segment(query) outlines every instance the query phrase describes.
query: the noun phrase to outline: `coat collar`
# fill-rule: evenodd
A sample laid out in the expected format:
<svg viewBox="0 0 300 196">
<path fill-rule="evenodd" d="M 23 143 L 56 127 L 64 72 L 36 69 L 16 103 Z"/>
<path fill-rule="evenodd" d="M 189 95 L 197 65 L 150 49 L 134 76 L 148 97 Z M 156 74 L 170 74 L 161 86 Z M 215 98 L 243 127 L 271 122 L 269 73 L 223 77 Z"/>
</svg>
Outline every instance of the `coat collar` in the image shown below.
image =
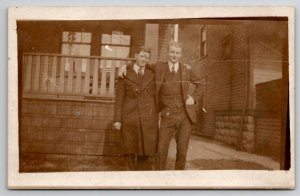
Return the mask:
<svg viewBox="0 0 300 196">
<path fill-rule="evenodd" d="M 142 81 L 139 75 L 134 71 L 133 66 L 130 66 L 128 70 L 127 69 L 126 77 L 127 79 L 137 84 L 141 85 Z"/>
<path fill-rule="evenodd" d="M 133 66 L 129 67 L 126 74 L 126 78 L 131 81 L 141 86 L 141 89 L 143 89 L 147 87 L 149 83 L 153 82 L 154 78 L 154 76 L 153 72 L 146 67 L 144 71 L 144 74 L 142 78 L 134 71 Z"/>
</svg>

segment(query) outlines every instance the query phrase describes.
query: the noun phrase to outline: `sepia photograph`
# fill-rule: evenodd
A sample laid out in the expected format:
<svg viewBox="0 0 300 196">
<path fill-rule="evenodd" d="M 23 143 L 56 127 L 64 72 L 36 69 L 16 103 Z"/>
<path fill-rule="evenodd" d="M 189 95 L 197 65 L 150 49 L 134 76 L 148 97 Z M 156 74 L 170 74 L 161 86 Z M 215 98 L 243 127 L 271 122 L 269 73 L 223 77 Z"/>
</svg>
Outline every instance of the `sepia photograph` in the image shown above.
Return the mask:
<svg viewBox="0 0 300 196">
<path fill-rule="evenodd" d="M 9 67 L 9 108 L 9 147 L 9 188 L 118 188 L 189 188 L 280 188 L 294 188 L 294 108 L 294 92 L 290 92 L 294 84 L 293 39 L 293 8 L 253 8 L 157 7 L 135 8 L 131 7 L 109 8 L 35 8 L 21 7 L 9 9 Z M 132 13 L 122 17 L 117 9 Z M 98 10 L 103 12 L 96 17 L 89 17 Z M 171 9 L 177 10 L 177 16 L 170 14 Z M 142 17 L 138 16 L 144 8 L 146 14 Z M 49 11 L 44 17 L 41 10 Z M 121 175 L 123 180 L 113 181 Z M 55 182 L 57 175 L 62 179 Z M 209 14 L 213 11 L 220 14 Z M 87 179 L 84 183 L 79 179 Z"/>
</svg>

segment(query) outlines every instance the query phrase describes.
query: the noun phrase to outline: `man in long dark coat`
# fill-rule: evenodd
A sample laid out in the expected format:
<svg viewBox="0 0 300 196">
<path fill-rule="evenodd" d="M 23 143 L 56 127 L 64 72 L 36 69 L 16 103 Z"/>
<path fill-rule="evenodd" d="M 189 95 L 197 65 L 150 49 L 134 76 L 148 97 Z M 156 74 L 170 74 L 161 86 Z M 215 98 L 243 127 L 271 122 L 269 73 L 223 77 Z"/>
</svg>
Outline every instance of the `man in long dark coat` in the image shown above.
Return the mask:
<svg viewBox="0 0 300 196">
<path fill-rule="evenodd" d="M 115 114 L 114 125 L 116 129 L 121 129 L 122 149 L 128 164 L 128 170 L 150 170 L 154 168 L 154 161 L 157 155 L 158 135 L 158 118 L 155 103 L 155 97 L 154 93 L 155 89 L 154 79 L 154 75 L 153 71 L 148 69 L 147 65 L 149 61 L 150 53 L 150 49 L 142 47 L 135 54 L 136 62 L 132 65 L 128 65 L 126 77 L 118 79 L 117 91 L 116 91 Z"/>
</svg>

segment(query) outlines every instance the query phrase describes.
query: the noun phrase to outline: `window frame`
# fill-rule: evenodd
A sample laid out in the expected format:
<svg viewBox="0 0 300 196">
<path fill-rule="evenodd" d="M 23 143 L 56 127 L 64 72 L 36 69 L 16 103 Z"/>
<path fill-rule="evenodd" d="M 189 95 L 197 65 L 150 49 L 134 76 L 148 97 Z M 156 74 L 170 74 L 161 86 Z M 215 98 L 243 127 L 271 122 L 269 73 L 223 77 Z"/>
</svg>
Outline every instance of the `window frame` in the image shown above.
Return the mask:
<svg viewBox="0 0 300 196">
<path fill-rule="evenodd" d="M 207 27 L 204 25 L 203 24 L 200 28 L 199 37 L 199 58 L 200 60 L 206 57 L 207 55 Z M 205 33 L 205 39 L 203 39 L 204 31 Z"/>
</svg>

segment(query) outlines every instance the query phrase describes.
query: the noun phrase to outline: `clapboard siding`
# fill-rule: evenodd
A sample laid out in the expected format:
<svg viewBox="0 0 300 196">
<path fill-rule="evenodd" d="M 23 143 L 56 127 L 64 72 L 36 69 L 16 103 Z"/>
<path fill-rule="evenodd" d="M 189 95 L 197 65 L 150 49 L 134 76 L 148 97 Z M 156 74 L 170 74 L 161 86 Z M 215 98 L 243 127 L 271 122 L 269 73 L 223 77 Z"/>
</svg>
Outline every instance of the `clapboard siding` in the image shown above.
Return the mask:
<svg viewBox="0 0 300 196">
<path fill-rule="evenodd" d="M 119 154 L 119 136 L 117 131 L 112 128 L 114 112 L 114 103 L 97 103 L 68 101 L 46 100 L 23 99 L 21 118 L 21 122 L 22 122 L 20 131 L 21 141 L 21 152 L 57 153 L 68 154 L 106 155 Z"/>
<path fill-rule="evenodd" d="M 271 156 L 275 157 L 275 158 L 279 159 L 280 154 L 281 134 L 281 121 L 280 119 L 272 118 L 258 118 L 256 124 L 256 151 L 260 154 Z"/>
<path fill-rule="evenodd" d="M 200 62 L 199 55 L 199 43 L 200 35 L 199 31 L 200 29 L 200 25 L 188 25 L 180 24 L 179 27 L 179 40 L 182 44 L 183 51 L 182 52 L 182 56 L 181 58 L 182 62 L 186 63 L 192 66 L 199 66 L 199 60 Z"/>
<path fill-rule="evenodd" d="M 243 109 L 246 104 L 245 102 L 247 79 L 246 81 L 247 73 L 247 44 L 246 27 L 242 25 L 235 25 L 231 26 L 225 25 L 207 25 L 207 56 L 201 59 L 198 65 L 194 66 L 196 70 L 203 79 L 206 78 L 206 86 L 202 88 L 205 89 L 205 108 L 208 113 L 204 113 L 204 120 L 205 124 L 200 132 L 213 136 L 215 129 L 214 123 L 215 121 L 215 111 L 220 110 L 230 110 L 235 109 L 239 110 Z M 232 58 L 224 60 L 222 44 L 227 39 L 231 39 L 232 43 Z"/>
<path fill-rule="evenodd" d="M 169 24 L 159 24 L 159 38 L 158 45 L 159 43 L 158 50 L 158 62 L 165 62 L 167 61 L 168 51 L 168 46 L 169 42 L 171 39 L 171 25 Z"/>
</svg>

